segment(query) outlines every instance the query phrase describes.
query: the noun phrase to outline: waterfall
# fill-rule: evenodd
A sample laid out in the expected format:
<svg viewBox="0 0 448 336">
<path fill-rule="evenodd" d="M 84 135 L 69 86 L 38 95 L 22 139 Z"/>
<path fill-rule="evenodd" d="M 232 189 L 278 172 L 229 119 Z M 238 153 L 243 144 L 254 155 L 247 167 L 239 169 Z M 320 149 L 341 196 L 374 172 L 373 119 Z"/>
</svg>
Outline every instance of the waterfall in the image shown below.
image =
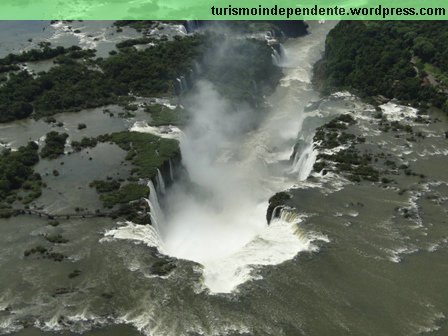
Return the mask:
<svg viewBox="0 0 448 336">
<path fill-rule="evenodd" d="M 188 20 L 184 23 L 184 27 L 186 28 L 187 33 L 189 33 L 194 32 L 194 31 L 199 29 L 201 25 L 201 21 L 195 20 Z"/>
<path fill-rule="evenodd" d="M 189 68 L 187 76 L 187 80 L 186 80 L 188 87 L 191 87 L 192 86 L 196 76 L 195 77 L 195 73 L 193 69 L 191 68 Z"/>
<path fill-rule="evenodd" d="M 315 161 L 317 156 L 317 152 L 314 148 L 312 142 L 308 143 L 302 150 L 297 150 L 295 154 L 292 169 L 292 173 L 298 173 L 298 177 L 300 181 L 304 180 L 308 177 L 312 170 Z"/>
<path fill-rule="evenodd" d="M 279 47 L 279 53 L 282 61 L 284 62 L 286 58 L 287 52 L 286 54 L 286 50 L 282 44 L 280 42 Z"/>
<path fill-rule="evenodd" d="M 277 43 L 272 45 L 271 46 L 272 52 L 271 56 L 273 60 L 273 63 L 277 66 L 281 66 L 282 62 L 283 64 L 285 59 L 286 53 L 286 51 L 284 47 L 281 43 Z"/>
<path fill-rule="evenodd" d="M 180 77 L 181 81 L 182 92 L 184 92 L 188 90 L 188 84 L 186 79 L 185 76 L 181 75 L 183 76 Z"/>
<path fill-rule="evenodd" d="M 272 53 L 271 55 L 274 65 L 279 66 L 281 61 L 281 57 L 278 51 L 273 47 L 272 48 Z"/>
<path fill-rule="evenodd" d="M 282 209 L 284 206 L 282 205 L 278 205 L 280 206 L 276 206 L 273 210 L 271 215 L 271 219 L 270 219 L 269 223 L 273 221 L 276 217 L 276 212 L 277 214 L 278 209 Z"/>
<path fill-rule="evenodd" d="M 190 181 L 177 181 L 175 187 L 167 189 L 164 199 L 169 207 L 165 219 L 159 204 L 154 184 L 149 181 L 150 194 L 147 201 L 151 209 L 151 218 L 155 232 L 162 231 L 160 243 L 168 256 L 200 263 L 203 276 L 203 284 L 209 288 L 211 293 L 229 293 L 242 283 L 263 276 L 257 272 L 260 265 L 275 265 L 294 257 L 301 251 L 314 251 L 313 241 L 319 239 L 315 234 L 308 236 L 300 231 L 307 232 L 297 224 L 306 217 L 287 207 L 274 208 L 270 224 L 266 225 L 266 207 L 271 196 L 296 184 L 298 179 L 305 180 L 311 171 L 317 154 L 313 149 L 313 137 L 315 120 L 310 123 L 310 129 L 301 127 L 306 116 L 301 112 L 309 100 L 317 101 L 318 93 L 313 91 L 310 83 L 312 64 L 321 58 L 327 29 L 323 32 L 311 34 L 288 44 L 288 66 L 283 69 L 285 75 L 280 86 L 266 100 L 268 108 L 265 116 L 261 117 L 257 111 L 248 108 L 234 109 L 235 102 L 226 100 L 209 81 L 199 81 L 186 106 L 191 112 L 192 116 L 181 142 L 182 164 Z M 289 174 L 284 174 L 285 153 L 290 153 L 291 144 L 297 141 L 298 134 L 302 139 L 295 149 Z M 280 65 L 285 54 L 276 40 L 272 48 L 272 58 Z M 247 133 L 246 120 L 259 122 L 256 128 Z M 184 88 L 181 76 L 174 82 L 176 91 Z M 174 181 L 173 162 L 169 161 L 169 180 Z M 317 114 L 311 118 L 321 118 Z"/>
<path fill-rule="evenodd" d="M 280 211 L 280 216 L 279 216 L 281 220 L 290 223 L 299 223 L 301 220 L 300 216 L 292 209 L 287 207 L 283 207 Z"/>
<path fill-rule="evenodd" d="M 159 225 L 163 224 L 164 220 L 164 215 L 159 203 L 157 194 L 156 190 L 152 181 L 150 180 L 147 185 L 149 187 L 150 191 L 149 198 L 145 199 L 147 203 L 150 208 L 150 216 L 152 224 L 159 233 L 161 232 L 161 226 Z"/>
<path fill-rule="evenodd" d="M 154 228 L 156 232 L 160 232 L 160 227 L 158 221 L 158 219 L 156 213 L 155 208 L 152 203 L 148 198 L 144 198 L 147 203 L 150 209 L 149 216 L 150 214 L 151 224 Z"/>
<path fill-rule="evenodd" d="M 183 92 L 182 82 L 181 78 L 177 77 L 179 78 L 176 78 L 177 83 L 177 87 L 175 88 L 177 88 L 176 93 L 177 95 L 181 95 Z"/>
<path fill-rule="evenodd" d="M 174 182 L 174 177 L 172 164 L 171 159 L 168 160 L 169 164 L 169 170 L 171 181 Z"/>
<path fill-rule="evenodd" d="M 184 75 L 181 76 L 176 78 L 177 84 L 177 94 L 180 95 L 184 93 L 188 90 L 188 83 Z"/>
<path fill-rule="evenodd" d="M 166 189 L 163 177 L 161 173 L 160 169 L 157 168 L 157 184 L 159 191 L 163 194 L 165 194 L 166 190 Z"/>
<path fill-rule="evenodd" d="M 195 60 L 193 64 L 194 68 L 194 71 L 196 75 L 197 75 L 201 74 L 202 70 L 201 65 L 196 61 Z"/>
<path fill-rule="evenodd" d="M 183 25 L 179 25 L 178 28 L 179 32 L 185 35 L 189 34 L 188 33 L 188 32 L 185 26 Z"/>
</svg>

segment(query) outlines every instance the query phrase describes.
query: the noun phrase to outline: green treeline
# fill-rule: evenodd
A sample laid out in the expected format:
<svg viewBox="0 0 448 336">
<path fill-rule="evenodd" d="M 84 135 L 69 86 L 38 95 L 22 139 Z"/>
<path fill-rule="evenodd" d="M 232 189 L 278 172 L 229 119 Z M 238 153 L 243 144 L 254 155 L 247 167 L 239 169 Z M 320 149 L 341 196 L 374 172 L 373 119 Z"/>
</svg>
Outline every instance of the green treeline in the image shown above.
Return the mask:
<svg viewBox="0 0 448 336">
<path fill-rule="evenodd" d="M 281 70 L 273 65 L 271 57 L 272 50 L 265 42 L 256 40 L 240 40 L 214 34 L 206 34 L 183 37 L 175 37 L 173 41 L 158 41 L 155 46 L 150 46 L 143 50 L 138 50 L 132 46 L 137 43 L 150 41 L 146 39 L 121 42 L 119 50 L 107 58 L 94 60 L 90 51 L 81 50 L 77 47 L 52 49 L 46 45 L 39 51 L 30 51 L 21 55 L 11 55 L 0 61 L 7 67 L 15 66 L 16 62 L 50 58 L 57 55 L 55 62 L 59 64 L 48 71 L 34 76 L 25 71 L 8 72 L 8 79 L 0 87 L 0 122 L 7 122 L 32 116 L 38 118 L 66 111 L 76 111 L 120 102 L 131 94 L 139 96 L 155 96 L 170 95 L 174 93 L 177 78 L 183 75 L 187 77 L 191 76 L 194 60 L 201 64 L 201 76 L 213 82 L 221 94 L 233 100 L 242 100 L 258 106 L 260 95 L 275 86 L 281 75 Z"/>
<path fill-rule="evenodd" d="M 42 158 L 55 159 L 64 154 L 64 151 L 66 140 L 68 137 L 68 133 L 59 133 L 54 131 L 50 131 L 52 132 L 47 133 L 45 140 L 45 144 L 42 149 L 40 154 Z"/>
<path fill-rule="evenodd" d="M 172 93 L 174 79 L 189 70 L 192 60 L 198 56 L 202 44 L 203 36 L 194 36 L 184 38 L 178 38 L 173 41 L 160 42 L 157 46 L 138 51 L 134 48 L 122 48 L 120 52 L 105 59 L 83 61 L 75 61 L 71 58 L 62 58 L 59 65 L 52 68 L 47 72 L 34 76 L 25 71 L 10 73 L 9 78 L 0 88 L 0 123 L 25 118 L 31 115 L 38 117 L 46 116 L 65 111 L 77 111 L 83 109 L 101 106 L 117 102 L 121 96 L 125 96 L 131 93 L 138 95 L 157 96 Z M 4 64 L 13 62 L 12 55 Z M 29 55 L 24 58 L 29 59 Z"/>
<path fill-rule="evenodd" d="M 112 85 L 116 87 L 117 94 L 126 94 L 130 92 L 137 95 L 148 96 L 157 96 L 169 94 L 173 92 L 173 81 L 179 76 L 188 72 L 192 65 L 192 61 L 198 57 L 204 45 L 204 37 L 197 35 L 191 37 L 177 38 L 173 41 L 160 42 L 156 47 L 150 47 L 144 50 L 138 51 L 134 48 L 121 48 L 119 53 L 99 62 L 99 66 L 103 69 L 105 77 L 109 79 Z"/>
<path fill-rule="evenodd" d="M 41 195 L 41 176 L 33 171 L 33 166 L 39 161 L 38 150 L 38 145 L 32 141 L 26 146 L 22 146 L 17 151 L 5 150 L 0 153 L 0 217 L 4 213 L 4 209 L 9 208 L 9 204 L 21 199 L 24 203 L 28 203 Z M 21 188 L 27 192 L 19 196 L 18 192 Z"/>
<path fill-rule="evenodd" d="M 328 34 L 322 72 L 325 91 L 348 89 L 363 97 L 382 95 L 388 98 L 397 98 L 403 102 L 422 107 L 431 105 L 448 110 L 448 105 L 446 96 L 448 72 L 448 25 L 442 21 L 342 21 Z"/>
<path fill-rule="evenodd" d="M 126 160 L 130 161 L 135 167 L 131 172 L 133 175 L 134 173 L 136 177 L 145 179 L 152 178 L 157 174 L 157 168 L 161 167 L 163 163 L 179 154 L 179 145 L 177 140 L 160 138 L 152 134 L 126 131 L 98 136 L 98 141 L 103 142 L 110 142 L 115 144 L 127 152 Z"/>
<path fill-rule="evenodd" d="M 39 45 L 40 49 L 32 49 L 24 52 L 20 54 L 10 54 L 0 60 L 0 66 L 6 66 L 24 62 L 31 62 L 51 59 L 61 55 L 67 55 L 72 58 L 80 58 L 86 56 L 94 56 L 94 50 L 90 49 L 84 50 L 78 46 L 74 46 L 67 48 L 60 46 L 55 47 L 57 48 L 50 48 L 51 44 L 48 42 L 41 42 Z"/>
<path fill-rule="evenodd" d="M 53 49 L 48 45 L 44 45 L 39 49 L 29 51 L 19 55 L 9 55 L 0 61 L 0 64 L 10 70 L 15 70 L 16 63 L 46 59 L 56 57 L 55 62 L 59 64 L 47 72 L 34 76 L 25 71 L 9 72 L 9 78 L 0 88 L 0 123 L 33 116 L 38 118 L 64 111 L 75 111 L 115 103 L 130 93 L 143 96 L 159 96 L 174 93 L 174 82 L 178 76 L 191 74 L 193 61 L 198 60 L 203 66 L 203 76 L 213 82 L 221 93 L 230 98 L 254 103 L 261 90 L 272 86 L 280 78 L 280 70 L 272 65 L 271 50 L 263 41 L 247 40 L 241 41 L 214 34 L 188 36 L 184 38 L 177 37 L 172 41 L 158 41 L 156 46 L 137 51 L 132 45 L 149 42 L 153 39 L 144 38 L 120 42 L 118 52 L 105 59 L 92 60 L 92 52 L 83 51 L 78 47 L 65 48 L 59 47 Z M 226 47 L 226 54 L 219 54 L 220 44 Z"/>
</svg>

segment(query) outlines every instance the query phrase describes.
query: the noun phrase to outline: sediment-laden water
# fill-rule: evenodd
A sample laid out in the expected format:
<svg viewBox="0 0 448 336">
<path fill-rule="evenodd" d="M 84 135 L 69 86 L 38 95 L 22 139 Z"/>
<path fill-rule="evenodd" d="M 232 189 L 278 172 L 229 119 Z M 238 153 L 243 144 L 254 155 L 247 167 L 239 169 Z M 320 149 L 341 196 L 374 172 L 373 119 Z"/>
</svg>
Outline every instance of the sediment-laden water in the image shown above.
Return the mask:
<svg viewBox="0 0 448 336">
<path fill-rule="evenodd" d="M 415 113 L 412 109 L 392 103 L 381 106 L 386 118 L 408 124 L 426 136 L 413 143 L 380 130 L 372 114 L 374 109 L 349 93 L 340 93 L 321 98 L 311 84 L 313 64 L 321 57 L 326 35 L 333 25 L 310 23 L 310 35 L 286 41 L 279 64 L 285 72 L 280 85 L 266 100 L 269 106 L 268 113 L 259 119 L 256 128 L 248 132 L 243 121 L 255 111 L 245 109 L 230 115 L 228 103 L 209 82 L 201 82 L 184 98 L 183 105 L 194 113 L 188 127 L 169 135 L 180 139 L 184 165 L 195 188 L 181 179 L 163 192 L 159 182 L 148 199 L 157 225 L 145 226 L 129 223 L 117 223 L 111 219 L 63 219 L 58 227 L 51 227 L 43 219 L 21 216 L 0 220 L 0 331 L 20 335 L 84 333 L 88 335 L 345 335 L 444 335 L 447 331 L 448 298 L 446 261 L 448 241 L 447 215 L 448 177 L 446 170 L 448 145 L 444 133 L 448 120 L 434 110 L 428 117 L 429 123 L 416 123 L 406 116 Z M 351 183 L 340 175 L 311 173 L 318 153 L 313 146 L 314 129 L 340 113 L 349 113 L 358 121 L 351 131 L 367 138 L 363 148 L 406 162 L 412 170 L 426 177 L 397 174 L 394 184 Z M 105 146 L 63 160 L 67 175 L 51 185 L 39 201 L 55 210 L 75 203 L 76 191 L 60 190 L 64 184 L 75 186 L 74 176 L 78 176 L 82 188 L 103 169 L 126 176 L 126 169 L 118 169 L 123 153 Z M 70 242 L 56 246 L 55 251 L 68 255 L 68 261 L 57 263 L 44 259 L 30 260 L 23 258 L 23 251 L 37 243 L 42 234 L 62 233 Z M 285 209 L 268 225 L 266 219 L 267 200 L 275 193 L 286 189 L 293 195 L 290 209 Z M 88 163 L 88 155 L 98 158 L 103 150 L 106 157 L 117 156 L 117 162 L 103 160 L 94 167 L 74 175 L 68 172 Z M 159 131 L 146 125 L 138 117 L 116 126 L 153 133 Z M 177 266 L 165 276 L 155 275 L 150 268 L 161 259 Z M 29 126 L 21 137 L 37 139 L 49 131 Z M 41 161 L 38 168 L 42 175 L 51 168 Z M 68 274 L 79 268 L 81 276 L 68 279 Z M 12 131 L 5 142 L 16 142 Z M 86 203 L 96 206 L 93 193 Z M 35 327 L 21 329 L 27 321 Z M 62 199 L 55 197 L 58 193 L 68 195 Z M 20 121 L 7 127 L 19 127 Z"/>
</svg>

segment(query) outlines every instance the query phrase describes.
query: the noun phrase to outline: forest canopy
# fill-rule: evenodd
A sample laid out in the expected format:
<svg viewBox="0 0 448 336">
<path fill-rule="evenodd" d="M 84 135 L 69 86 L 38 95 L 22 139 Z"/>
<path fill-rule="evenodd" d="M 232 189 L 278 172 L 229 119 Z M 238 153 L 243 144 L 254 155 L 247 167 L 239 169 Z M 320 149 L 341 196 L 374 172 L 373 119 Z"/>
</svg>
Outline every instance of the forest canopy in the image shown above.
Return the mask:
<svg viewBox="0 0 448 336">
<path fill-rule="evenodd" d="M 4 209 L 8 205 L 1 203 L 4 201 L 9 204 L 15 201 L 18 196 L 16 192 L 21 188 L 31 191 L 23 200 L 24 203 L 27 203 L 33 199 L 40 196 L 41 191 L 41 179 L 40 175 L 34 172 L 33 167 L 39 160 L 38 151 L 38 145 L 32 141 L 28 145 L 20 147 L 17 151 L 12 151 L 8 149 L 0 153 L 0 217 L 2 212 L 1 209 Z"/>
<path fill-rule="evenodd" d="M 324 70 L 325 91 L 331 91 L 337 89 L 346 89 L 351 90 L 362 96 L 370 96 L 382 95 L 388 98 L 397 98 L 404 102 L 419 106 L 431 105 L 448 110 L 447 100 L 448 76 L 448 27 L 444 21 L 392 21 L 386 22 L 366 21 L 342 21 L 329 33 L 326 44 Z M 431 83 L 429 76 L 436 79 L 437 84 Z"/>
<path fill-rule="evenodd" d="M 6 122 L 31 116 L 38 117 L 47 116 L 64 111 L 74 111 L 106 105 L 118 101 L 120 96 L 125 96 L 131 93 L 138 95 L 157 96 L 173 93 L 175 79 L 190 68 L 193 60 L 198 56 L 203 41 L 201 35 L 182 38 L 177 38 L 173 41 L 160 42 L 156 47 L 150 47 L 143 50 L 138 50 L 132 47 L 122 48 L 120 52 L 105 59 L 91 60 L 91 54 L 81 55 L 80 59 L 75 57 L 61 58 L 59 64 L 53 67 L 47 72 L 43 72 L 34 77 L 26 70 L 9 73 L 9 78 L 0 88 L 0 122 Z M 1 60 L 0 63 L 9 67 L 19 61 L 27 61 L 61 55 L 66 56 L 67 50 L 62 48 L 51 49 L 47 46 L 37 53 L 29 52 L 18 56 L 11 55 Z M 75 47 L 67 49 L 71 53 L 80 51 Z"/>
</svg>

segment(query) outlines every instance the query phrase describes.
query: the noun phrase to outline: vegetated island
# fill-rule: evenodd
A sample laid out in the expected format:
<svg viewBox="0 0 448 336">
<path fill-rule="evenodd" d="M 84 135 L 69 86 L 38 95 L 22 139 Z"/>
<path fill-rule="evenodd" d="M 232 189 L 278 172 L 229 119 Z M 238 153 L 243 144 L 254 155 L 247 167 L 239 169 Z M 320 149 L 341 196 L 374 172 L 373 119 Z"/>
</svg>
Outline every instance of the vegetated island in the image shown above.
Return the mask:
<svg viewBox="0 0 448 336">
<path fill-rule="evenodd" d="M 130 116 L 137 107 L 133 102 L 137 97 L 171 97 L 182 94 L 177 79 L 184 77 L 189 90 L 195 81 L 202 78 L 211 81 L 219 92 L 236 104 L 248 104 L 263 113 L 263 95 L 271 91 L 277 85 L 282 71 L 272 63 L 272 48 L 265 40 L 248 37 L 243 43 L 231 37 L 208 30 L 195 35 L 153 38 L 147 28 L 159 24 L 151 22 L 115 22 L 118 31 L 124 25 L 133 26 L 143 32 L 143 37 L 119 42 L 107 58 L 96 58 L 96 51 L 92 49 L 54 47 L 48 42 L 40 43 L 37 48 L 18 55 L 11 54 L 0 60 L 0 122 L 9 122 L 26 118 L 43 119 L 49 123 L 55 123 L 57 114 L 63 112 L 75 112 L 90 108 L 106 106 L 113 104 L 121 105 Z M 126 158 L 132 165 L 131 175 L 127 181 L 105 180 L 92 181 L 91 187 L 96 189 L 105 209 L 97 212 L 98 216 L 118 217 L 149 225 L 148 206 L 142 199 L 150 193 L 145 181 L 154 180 L 158 170 L 169 181 L 170 164 L 179 165 L 181 160 L 179 147 L 176 140 L 161 138 L 151 134 L 126 131 L 92 137 L 84 137 L 79 141 L 69 141 L 68 133 L 51 131 L 46 136 L 39 151 L 37 143 L 31 143 L 26 150 L 35 152 L 36 160 L 27 163 L 21 182 L 2 184 L 7 201 L 1 203 L 2 215 L 7 216 L 23 213 L 40 213 L 31 211 L 30 203 L 39 197 L 45 185 L 32 168 L 39 159 L 52 160 L 104 142 L 115 144 L 127 152 Z M 170 125 L 184 125 L 188 120 L 188 112 L 179 107 L 172 111 L 162 104 L 153 103 L 143 107 L 151 118 L 148 123 L 154 126 Z M 281 35 L 277 24 L 243 22 L 236 28 L 250 34 L 270 28 L 274 34 Z M 225 64 L 216 65 L 211 51 L 224 42 L 234 51 L 225 60 Z M 23 67 L 26 63 L 52 59 L 54 65 L 48 71 L 35 74 Z M 6 158 L 16 153 L 4 151 L 4 166 L 12 166 L 14 161 Z M 81 132 L 89 126 L 82 122 L 77 125 Z M 200 72 L 193 75 L 191 70 L 200 66 Z M 60 173 L 56 168 L 52 173 L 56 179 Z M 83 214 L 82 209 L 77 209 L 79 216 Z M 41 213 L 53 219 L 51 214 Z M 26 197 L 21 194 L 29 190 Z M 9 178 L 5 173 L 5 181 Z"/>
<path fill-rule="evenodd" d="M 404 138 L 407 146 L 414 142 L 422 141 L 425 136 L 412 125 L 395 120 L 390 120 L 384 115 L 380 106 L 390 101 L 418 108 L 417 116 L 412 118 L 416 125 L 424 125 L 431 122 L 427 115 L 429 110 L 438 109 L 448 114 L 448 27 L 444 22 L 432 21 L 341 21 L 328 33 L 323 58 L 315 66 L 314 85 L 326 96 L 337 91 L 349 91 L 373 106 L 372 116 L 376 121 L 378 130 L 385 133 L 393 133 L 395 138 Z M 317 129 L 314 138 L 314 147 L 319 153 L 313 168 L 313 172 L 325 175 L 329 172 L 340 174 L 353 183 L 374 183 L 386 187 L 394 184 L 394 178 L 399 174 L 425 180 L 425 174 L 413 171 L 408 164 L 383 152 L 373 152 L 365 146 L 366 139 L 355 131 L 357 122 L 351 115 L 345 114 L 334 118 Z M 270 200 L 270 214 L 276 207 L 288 204 L 287 193 L 280 193 Z M 339 149 L 335 153 L 331 153 L 335 148 Z M 444 135 L 448 139 L 448 131 Z"/>
</svg>

